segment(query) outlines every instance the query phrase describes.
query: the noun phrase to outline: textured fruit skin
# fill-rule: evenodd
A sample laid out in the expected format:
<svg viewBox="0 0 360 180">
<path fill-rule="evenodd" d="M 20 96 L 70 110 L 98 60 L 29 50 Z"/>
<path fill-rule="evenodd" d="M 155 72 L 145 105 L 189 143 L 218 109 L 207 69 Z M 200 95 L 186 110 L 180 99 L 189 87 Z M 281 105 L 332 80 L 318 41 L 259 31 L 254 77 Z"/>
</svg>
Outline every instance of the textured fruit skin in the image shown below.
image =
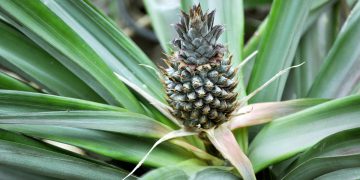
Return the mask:
<svg viewBox="0 0 360 180">
<path fill-rule="evenodd" d="M 228 59 L 224 59 L 224 53 L 226 49 L 223 45 L 216 42 L 224 29 L 221 25 L 213 25 L 215 11 L 203 13 L 200 6 L 193 6 L 188 15 L 182 11 L 181 22 L 174 25 L 179 37 L 173 41 L 173 45 L 179 50 L 165 60 L 169 67 L 163 71 L 165 79 L 164 80 L 168 102 L 172 108 L 171 113 L 181 121 L 185 127 L 190 128 L 208 129 L 223 123 L 229 119 L 229 116 L 237 106 L 236 98 L 237 94 L 234 90 L 238 81 L 234 79 L 237 73 L 236 69 L 231 66 L 231 57 Z"/>
</svg>

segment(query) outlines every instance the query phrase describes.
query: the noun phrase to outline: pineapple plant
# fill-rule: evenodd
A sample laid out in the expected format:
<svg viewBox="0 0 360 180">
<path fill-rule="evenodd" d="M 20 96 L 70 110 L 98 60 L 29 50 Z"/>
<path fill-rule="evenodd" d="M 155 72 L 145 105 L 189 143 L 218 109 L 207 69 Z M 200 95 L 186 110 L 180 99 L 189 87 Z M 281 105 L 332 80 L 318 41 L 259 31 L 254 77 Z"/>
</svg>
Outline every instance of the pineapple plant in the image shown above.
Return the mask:
<svg viewBox="0 0 360 180">
<path fill-rule="evenodd" d="M 104 14 L 88 1 L 33 0 L 25 2 L 21 0 L 0 0 L 0 176 L 4 179 L 207 179 L 335 179 L 358 179 L 360 163 L 359 140 L 360 118 L 359 73 L 360 3 L 356 1 L 324 0 L 288 1 L 284 0 L 264 1 L 229 0 L 225 1 L 190 0 L 176 1 L 144 0 L 147 12 L 162 47 L 167 54 L 166 67 L 157 67 L 136 44 Z M 263 20 L 249 18 L 249 8 L 261 12 L 271 5 Z M 301 67 L 291 68 L 305 62 Z"/>
</svg>

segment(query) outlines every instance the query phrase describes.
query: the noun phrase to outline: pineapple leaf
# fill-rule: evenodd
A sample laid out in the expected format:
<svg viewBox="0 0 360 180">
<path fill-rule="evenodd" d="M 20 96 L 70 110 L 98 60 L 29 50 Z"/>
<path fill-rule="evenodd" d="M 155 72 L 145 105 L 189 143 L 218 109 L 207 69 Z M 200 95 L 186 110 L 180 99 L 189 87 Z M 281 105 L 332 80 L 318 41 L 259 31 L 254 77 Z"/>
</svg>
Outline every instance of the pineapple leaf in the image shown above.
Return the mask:
<svg viewBox="0 0 360 180">
<path fill-rule="evenodd" d="M 160 42 L 160 44 L 165 53 L 170 54 L 172 51 L 172 46 L 171 41 L 175 36 L 175 32 L 173 27 L 171 26 L 174 24 L 178 21 L 179 17 L 179 1 L 175 0 L 162 1 L 160 0 L 143 0 L 144 3 L 148 14 L 150 17 L 152 23 L 152 27 L 153 27 L 158 38 Z"/>
<path fill-rule="evenodd" d="M 267 123 L 278 118 L 297 112 L 316 105 L 326 102 L 328 100 L 322 99 L 297 99 L 295 100 L 286 101 L 280 102 L 274 102 L 258 103 L 249 105 L 242 108 L 235 112 L 234 113 L 230 124 L 230 128 L 233 129 L 249 126 L 252 126 Z"/>
<path fill-rule="evenodd" d="M 357 95 L 329 101 L 321 104 L 287 116 L 274 120 L 263 128 L 251 143 L 249 149 L 249 156 L 254 166 L 255 171 L 257 172 L 267 166 L 286 159 L 312 146 L 320 140 L 332 134 L 343 130 L 360 127 L 360 96 Z"/>
<path fill-rule="evenodd" d="M 75 146 L 113 159 L 135 163 L 139 162 L 155 141 L 154 139 L 143 138 L 139 137 L 96 130 L 68 127 L 41 125 L 17 125 L 1 124 L 0 128 L 10 131 L 22 133 L 26 135 L 38 138 L 56 141 Z M 157 167 L 161 166 L 165 166 L 169 164 L 175 164 L 195 157 L 192 153 L 172 144 L 167 143 L 163 143 L 154 150 L 147 159 L 144 164 Z"/>
<path fill-rule="evenodd" d="M 315 179 L 317 180 L 324 180 L 341 179 L 359 179 L 360 177 L 360 169 L 359 167 L 355 167 L 353 168 L 346 168 L 334 171 L 331 172 L 320 176 Z"/>
<path fill-rule="evenodd" d="M 297 1 L 275 0 L 272 5 L 266 29 L 259 46 L 259 52 L 255 60 L 255 64 L 247 89 L 248 93 L 253 91 L 259 87 L 278 72 L 282 69 L 291 66 L 297 45 L 301 36 L 303 28 L 310 10 L 311 2 L 306 0 L 302 1 Z M 252 103 L 257 102 L 276 101 L 280 100 L 285 85 L 286 75 L 277 80 L 268 87 L 254 97 L 251 101 Z"/>
<path fill-rule="evenodd" d="M 106 62 L 104 62 L 105 58 L 98 52 L 103 47 L 96 47 L 100 44 L 88 31 L 80 27 L 81 23 L 72 18 L 66 11 L 72 8 L 63 8 L 60 3 L 66 3 L 71 1 L 42 1 L 38 0 L 30 1 L 25 4 L 20 0 L 10 1 L 6 0 L 0 4 L 0 13 L 16 27 L 47 51 L 53 56 L 90 86 L 103 98 L 110 104 L 123 106 L 134 112 L 144 113 L 144 109 L 135 97 L 122 82 L 118 80 Z"/>
<path fill-rule="evenodd" d="M 242 177 L 243 179 L 250 180 L 255 180 L 256 178 L 254 172 L 253 167 L 250 161 L 243 151 L 242 151 L 237 142 L 233 134 L 229 128 L 228 129 L 227 124 L 223 124 L 219 126 L 220 127 L 210 129 L 206 131 L 209 139 L 216 148 L 223 156 L 225 159 L 229 160 L 232 164 L 238 171 Z"/>
<path fill-rule="evenodd" d="M 360 128 L 356 128 L 350 130 L 342 131 L 327 137 L 316 144 L 299 156 L 299 158 L 289 168 L 288 173 L 281 178 L 285 180 L 294 179 L 298 179 L 295 177 L 300 177 L 303 179 L 314 179 L 320 176 L 320 179 L 334 175 L 327 174 L 332 172 L 344 169 L 357 168 L 360 166 L 360 155 L 359 151 L 360 147 Z M 346 172 L 338 172 L 335 174 L 342 175 L 349 175 L 352 173 Z M 358 172 L 356 176 L 354 173 L 355 176 L 360 177 Z M 339 180 L 339 177 L 335 178 Z M 352 179 L 357 179 L 355 178 L 349 178 Z"/>
<path fill-rule="evenodd" d="M 360 38 L 360 2 L 357 2 L 351 13 L 347 19 L 328 54 L 324 61 L 324 65 L 321 67 L 319 75 L 316 78 L 314 82 L 308 95 L 310 97 L 320 97 L 329 98 L 342 97 L 350 94 L 355 87 L 359 84 L 360 72 L 359 70 L 360 66 L 360 50 L 359 52 L 360 45 L 359 41 L 356 40 Z"/>
<path fill-rule="evenodd" d="M 25 144 L 21 143 L 17 143 L 5 140 L 0 140 L 0 145 L 1 153 L 0 160 L 2 165 L 16 169 L 21 172 L 25 171 L 24 174 L 27 172 L 33 175 L 57 178 L 59 177 L 71 179 L 98 179 L 100 178 L 115 179 L 119 177 L 123 177 L 126 173 L 119 169 L 98 164 L 99 163 L 90 162 L 82 159 L 59 153 L 39 148 Z"/>
<path fill-rule="evenodd" d="M 334 3 L 335 3 L 335 0 L 317 0 L 319 1 L 315 1 L 311 2 L 313 3 L 310 11 L 306 20 L 306 23 L 303 28 L 303 33 L 305 33 L 314 23 L 319 17 L 321 14 L 327 11 L 331 8 L 332 8 Z M 268 22 L 268 17 L 263 20 L 261 24 L 256 31 L 251 37 L 248 41 L 244 47 L 243 51 L 244 57 L 248 56 L 251 53 L 257 50 L 258 50 L 258 48 L 264 33 L 266 30 L 266 26 Z M 255 62 L 252 62 L 245 66 L 244 72 L 243 70 L 245 84 L 247 85 Z"/>
<path fill-rule="evenodd" d="M 296 53 L 293 64 L 301 63 L 299 62 L 303 61 L 307 61 L 303 68 L 293 69 L 295 70 L 291 71 L 289 77 L 287 81 L 285 92 L 283 95 L 283 99 L 303 98 L 307 96 L 308 90 L 309 92 L 311 86 L 314 81 L 316 76 L 319 72 L 320 68 L 323 64 L 324 58 L 332 45 L 336 35 L 335 24 L 334 20 L 337 14 L 334 10 L 334 8 L 331 8 L 323 13 L 319 18 L 314 24 L 314 25 L 307 30 L 300 41 L 299 46 Z"/>
<path fill-rule="evenodd" d="M 17 112 L 35 112 L 58 111 L 62 111 L 85 110 L 100 110 L 119 111 L 123 112 L 128 110 L 121 108 L 115 106 L 107 105 L 89 101 L 72 98 L 65 97 L 38 93 L 18 91 L 8 90 L 0 90 L 0 114 L 9 114 Z"/>
<path fill-rule="evenodd" d="M 36 92 L 36 90 L 35 89 L 24 82 L 17 79 L 6 74 L 2 72 L 0 72 L 0 89 L 4 89 L 15 90 L 23 91 Z"/>
<path fill-rule="evenodd" d="M 48 112 L 13 113 L 6 115 L 0 115 L 0 126 L 5 125 L 8 127 L 20 125 L 45 125 L 60 126 L 81 128 L 99 130 L 120 133 L 139 136 L 144 137 L 150 137 L 157 138 L 161 137 L 170 131 L 170 129 L 154 120 L 143 115 L 129 112 L 96 111 L 57 111 L 53 112 Z"/>
<path fill-rule="evenodd" d="M 198 172 L 192 176 L 191 175 L 190 180 L 204 180 L 213 179 L 230 180 L 236 180 L 240 178 L 236 176 L 230 172 L 222 169 L 216 168 L 208 168 Z"/>
<path fill-rule="evenodd" d="M 43 90 L 54 94 L 84 99 L 100 102 L 104 102 L 104 100 L 100 97 L 87 85 L 45 51 L 42 49 L 28 38 L 12 27 L 8 24 L 0 20 L 0 34 L 2 34 L 2 38 L 0 42 L 0 64 L 18 74 L 24 78 L 35 83 L 40 86 Z"/>
</svg>

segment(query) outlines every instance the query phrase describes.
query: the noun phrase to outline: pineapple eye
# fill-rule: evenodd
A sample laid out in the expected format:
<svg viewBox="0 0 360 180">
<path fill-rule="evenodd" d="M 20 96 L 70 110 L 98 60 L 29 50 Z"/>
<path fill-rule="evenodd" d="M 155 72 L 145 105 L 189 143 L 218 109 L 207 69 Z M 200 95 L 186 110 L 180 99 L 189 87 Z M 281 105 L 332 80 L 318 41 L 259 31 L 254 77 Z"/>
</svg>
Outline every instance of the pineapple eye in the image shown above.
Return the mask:
<svg viewBox="0 0 360 180">
<path fill-rule="evenodd" d="M 202 99 L 199 100 L 194 103 L 196 109 L 198 109 L 202 107 L 203 106 L 203 102 Z"/>
<path fill-rule="evenodd" d="M 204 87 L 201 87 L 195 91 L 197 92 L 199 98 L 203 98 L 204 97 L 206 93 L 204 89 L 202 88 Z"/>
<path fill-rule="evenodd" d="M 210 106 L 206 105 L 202 110 L 203 114 L 207 115 L 207 113 L 208 115 L 211 109 Z"/>
<path fill-rule="evenodd" d="M 214 99 L 212 95 L 210 93 L 206 95 L 208 96 L 205 97 L 205 102 L 207 103 L 211 103 L 213 100 Z"/>
<path fill-rule="evenodd" d="M 190 92 L 191 88 L 191 86 L 190 82 L 186 82 L 188 83 L 184 83 L 182 87 L 183 92 L 186 93 Z"/>
<path fill-rule="evenodd" d="M 214 78 L 218 77 L 219 74 L 218 71 L 212 70 L 214 71 L 210 71 L 208 74 L 209 79 L 210 78 Z"/>
<path fill-rule="evenodd" d="M 207 91 L 211 91 L 213 89 L 214 85 L 208 78 L 205 82 L 205 87 Z"/>
<path fill-rule="evenodd" d="M 196 93 L 194 92 L 190 92 L 192 93 L 187 94 L 187 97 L 190 102 L 194 101 L 196 98 Z M 195 105 L 196 105 L 196 104 L 195 103 Z"/>
<path fill-rule="evenodd" d="M 195 76 L 192 80 L 192 84 L 193 88 L 197 88 L 203 85 L 202 82 L 201 78 L 199 76 Z"/>
</svg>

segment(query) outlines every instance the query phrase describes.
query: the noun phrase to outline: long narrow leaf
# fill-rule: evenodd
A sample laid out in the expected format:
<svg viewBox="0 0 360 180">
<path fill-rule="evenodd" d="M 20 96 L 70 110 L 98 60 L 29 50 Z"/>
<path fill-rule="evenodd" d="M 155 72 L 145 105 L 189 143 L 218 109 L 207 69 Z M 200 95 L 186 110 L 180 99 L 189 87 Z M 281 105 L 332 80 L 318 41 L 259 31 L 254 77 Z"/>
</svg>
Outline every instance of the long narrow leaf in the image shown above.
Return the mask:
<svg viewBox="0 0 360 180">
<path fill-rule="evenodd" d="M 23 91 L 36 92 L 36 90 L 30 86 L 21 81 L 10 76 L 0 71 L 0 89 L 17 90 Z"/>
<path fill-rule="evenodd" d="M 288 116 L 283 117 L 273 121 L 263 128 L 255 138 L 249 148 L 250 152 L 249 156 L 254 166 L 256 172 L 270 165 L 286 159 L 298 153 L 303 151 L 307 148 L 312 146 L 320 140 L 332 134 L 343 130 L 360 127 L 360 96 L 351 96 L 345 98 L 329 101 Z"/>
<path fill-rule="evenodd" d="M 307 31 L 314 23 L 319 17 L 321 14 L 331 8 L 335 1 L 336 0 L 318 0 L 316 1 L 312 1 L 312 5 L 311 10 L 308 15 L 305 23 L 303 27 L 302 26 L 302 31 L 303 33 Z M 258 50 L 260 43 L 263 37 L 266 30 L 266 26 L 268 23 L 268 16 L 261 24 L 257 30 L 247 43 L 244 48 L 243 51 L 243 57 L 246 57 L 256 50 Z M 253 66 L 254 62 L 251 62 L 245 66 L 244 73 L 244 78 L 245 84 L 248 84 Z"/>
<path fill-rule="evenodd" d="M 45 143 L 42 143 L 39 141 L 23 135 L 21 135 L 17 133 L 10 132 L 2 129 L 0 129 L 0 140 L 8 141 L 34 147 L 50 151 L 54 149 L 52 149 L 48 146 L 45 145 Z"/>
<path fill-rule="evenodd" d="M 111 69 L 117 73 L 122 75 L 155 97 L 160 100 L 164 100 L 164 93 L 159 79 L 157 75 L 157 69 L 155 65 L 135 43 L 123 33 L 106 17 L 99 12 L 89 3 L 82 1 L 56 1 L 56 3 L 63 8 L 60 12 L 65 11 L 75 19 L 76 21 L 67 22 L 73 27 L 80 27 L 78 28 L 72 28 L 82 37 L 86 40 L 93 49 Z"/>
<path fill-rule="evenodd" d="M 325 60 L 324 65 L 321 69 L 319 74 L 314 82 L 308 95 L 310 97 L 324 97 L 329 98 L 340 97 L 348 95 L 353 89 L 356 86 L 360 83 L 360 70 L 359 72 L 360 64 L 360 50 L 359 52 L 360 45 L 359 41 L 356 40 L 360 38 L 360 3 L 358 2 L 354 8 L 343 26 L 328 55 Z"/>
<path fill-rule="evenodd" d="M 251 162 L 240 148 L 234 136 L 231 131 L 227 126 L 223 124 L 215 129 L 211 129 L 207 132 L 208 136 L 209 139 L 212 143 L 223 156 L 225 158 L 231 162 L 232 164 L 238 171 L 241 175 L 243 179 L 250 180 L 256 180 L 255 176 Z"/>
<path fill-rule="evenodd" d="M 169 54 L 170 53 L 172 48 L 171 44 L 171 40 L 175 37 L 176 33 L 172 25 L 176 23 L 179 19 L 180 12 L 179 11 L 180 2 L 176 0 L 160 1 L 162 0 L 143 0 L 144 3 L 147 11 L 151 19 L 152 25 L 159 40 L 162 48 L 165 52 Z"/>
<path fill-rule="evenodd" d="M 328 173 L 316 178 L 316 180 L 325 180 L 342 179 L 360 179 L 360 167 L 357 167 L 353 168 L 348 168 L 335 171 Z"/>
<path fill-rule="evenodd" d="M 92 44 L 88 44 L 79 33 L 73 29 L 69 23 L 74 22 L 73 18 L 64 12 L 64 10 L 56 3 L 66 1 L 43 1 L 39 0 L 29 1 L 25 4 L 20 0 L 4 0 L 0 5 L 0 13 L 10 22 L 52 55 L 75 74 L 78 76 L 90 86 L 102 97 L 110 104 L 119 105 L 123 106 L 134 112 L 145 112 L 134 96 L 121 81 L 117 79 L 108 66 L 93 48 Z"/>
<path fill-rule="evenodd" d="M 127 111 L 125 109 L 113 106 L 102 104 L 84 100 L 77 99 L 45 94 L 28 92 L 17 91 L 7 90 L 0 90 L 0 114 L 9 114 L 17 112 L 35 112 L 58 111 L 62 111 L 85 110 L 98 110 L 123 111 Z"/>
<path fill-rule="evenodd" d="M 251 92 L 260 86 L 274 75 L 280 70 L 290 66 L 294 57 L 296 48 L 302 33 L 303 26 L 305 25 L 305 21 L 310 9 L 311 1 L 304 0 L 300 1 L 274 0 L 266 28 L 266 30 L 264 34 L 259 48 L 259 52 L 256 58 L 255 65 L 248 86 L 248 92 Z M 286 76 L 284 76 L 265 89 L 252 99 L 251 102 L 274 101 L 280 100 L 286 80 Z"/>
<path fill-rule="evenodd" d="M 318 74 L 323 63 L 324 58 L 328 52 L 335 38 L 334 22 L 332 20 L 335 13 L 332 8 L 327 11 L 328 12 L 323 13 L 314 25 L 308 29 L 308 30 L 303 36 L 300 42 L 297 54 L 294 59 L 294 65 L 305 61 L 304 67 L 293 70 L 293 78 L 289 77 L 289 81 L 295 83 L 290 85 L 295 85 L 295 93 L 297 98 L 304 98 L 307 94 L 317 75 Z"/>
<path fill-rule="evenodd" d="M 16 126 L 20 124 L 25 125 L 51 125 L 73 127 L 107 131 L 133 135 L 145 137 L 150 137 L 159 138 L 163 136 L 171 130 L 166 127 L 152 119 L 140 114 L 125 112 L 97 111 L 57 111 L 55 112 L 45 112 L 23 113 L 13 113 L 10 115 L 0 115 L 0 124 L 6 124 Z"/>
<path fill-rule="evenodd" d="M 0 152 L 1 150 L 0 160 L 2 165 L 6 165 L 12 167 L 21 168 L 29 170 L 33 173 L 47 177 L 71 179 L 115 179 L 120 177 L 124 177 L 126 173 L 117 169 L 112 168 L 104 166 L 66 155 L 45 150 L 22 144 L 1 140 L 0 141 Z"/>
<path fill-rule="evenodd" d="M 328 100 L 320 99 L 300 99 L 296 100 L 286 101 L 280 102 L 276 102 L 258 103 L 249 105 L 240 109 L 236 113 L 235 111 L 232 120 L 231 118 L 230 129 L 234 129 L 242 127 L 251 126 L 267 123 L 278 118 L 297 112 L 316 105 L 326 102 Z"/>
<path fill-rule="evenodd" d="M 158 168 L 148 172 L 141 177 L 142 180 L 147 180 L 168 179 L 178 179 L 180 180 L 189 178 L 189 176 L 193 175 L 202 170 L 207 168 L 208 167 L 205 163 L 195 159 L 191 159 L 174 165 L 170 165 L 165 167 Z"/>
<path fill-rule="evenodd" d="M 0 40 L 0 64 L 23 76 L 23 77 L 36 83 L 42 88 L 50 93 L 59 95 L 79 98 L 101 102 L 103 101 L 93 90 L 50 55 L 38 46 L 27 37 L 16 30 L 9 25 L 1 21 L 0 22 L 0 33 L 2 37 Z"/>
<path fill-rule="evenodd" d="M 95 130 L 67 127 L 40 125 L 22 125 L 18 124 L 17 126 L 5 124 L 1 124 L 0 128 L 11 131 L 18 132 L 31 136 L 55 141 L 76 146 L 111 158 L 124 161 L 136 163 L 140 161 L 155 141 L 155 140 L 136 137 Z M 154 166 L 165 166 L 169 164 L 175 164 L 194 157 L 191 153 L 178 147 L 168 143 L 163 143 L 154 150 L 147 159 L 144 164 Z"/>
<path fill-rule="evenodd" d="M 307 151 L 302 154 L 299 158 L 293 165 L 293 166 L 283 178 L 284 180 L 291 179 L 300 179 L 297 177 L 301 177 L 301 179 L 313 179 L 323 175 L 334 171 L 343 169 L 348 168 L 355 168 L 360 166 L 360 133 L 359 128 L 349 130 L 340 132 L 330 136 L 322 140 Z"/>
<path fill-rule="evenodd" d="M 214 180 L 218 179 L 225 180 L 236 180 L 240 178 L 231 173 L 227 171 L 221 169 L 213 168 L 208 168 L 203 170 L 199 172 L 198 172 L 194 175 L 190 177 L 190 180 Z"/>
</svg>

